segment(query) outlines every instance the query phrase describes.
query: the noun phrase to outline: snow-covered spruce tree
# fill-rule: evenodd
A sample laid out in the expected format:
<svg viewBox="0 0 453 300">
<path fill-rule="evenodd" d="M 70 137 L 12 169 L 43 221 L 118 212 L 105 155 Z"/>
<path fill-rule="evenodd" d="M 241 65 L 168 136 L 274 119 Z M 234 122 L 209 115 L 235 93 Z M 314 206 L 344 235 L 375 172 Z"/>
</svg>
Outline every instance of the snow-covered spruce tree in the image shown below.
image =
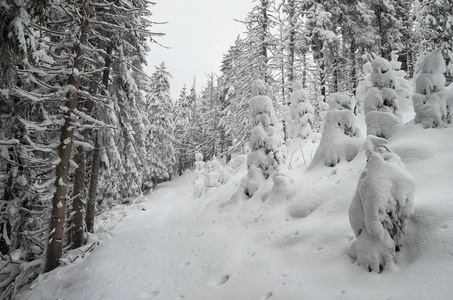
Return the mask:
<svg viewBox="0 0 453 300">
<path fill-rule="evenodd" d="M 413 97 L 414 110 L 416 114 L 414 119 L 415 123 L 421 123 L 424 128 L 431 128 L 444 127 L 448 124 L 452 124 L 452 119 L 451 115 L 453 111 L 453 87 L 445 88 L 445 79 L 444 74 L 446 70 L 446 65 L 439 48 L 433 52 L 425 56 L 420 63 L 414 79 L 415 81 L 415 93 Z"/>
<path fill-rule="evenodd" d="M 383 111 L 369 111 L 366 115 L 367 135 L 372 135 L 388 139 L 404 126 L 404 123 L 400 117 L 400 111 L 412 109 L 410 105 L 410 99 L 412 95 L 412 86 L 409 81 L 405 79 L 406 75 L 405 71 L 401 70 L 402 63 L 397 60 L 398 56 L 393 52 L 392 59 L 390 62 L 391 68 L 395 77 L 394 89 L 396 93 L 398 106 L 398 114 L 391 113 Z M 371 81 L 369 84 L 372 85 Z"/>
<path fill-rule="evenodd" d="M 219 79 L 219 88 L 222 92 L 222 97 L 224 100 L 221 114 L 222 116 L 220 123 L 225 134 L 225 146 L 224 150 L 226 155 L 230 157 L 236 153 L 243 153 L 245 149 L 247 142 L 250 138 L 248 105 L 247 100 L 251 98 L 251 93 L 249 83 L 253 81 L 252 65 L 250 61 L 255 58 L 249 56 L 246 46 L 246 41 L 237 38 L 234 45 L 229 50 L 222 61 L 221 71 L 222 73 Z"/>
<path fill-rule="evenodd" d="M 326 97 L 328 93 L 328 80 L 338 65 L 337 56 L 335 51 L 338 47 L 339 38 L 335 32 L 335 26 L 336 10 L 332 8 L 335 6 L 334 1 L 311 1 L 307 3 L 307 12 L 306 16 L 307 24 L 307 28 L 310 33 L 309 39 L 311 42 L 311 47 L 314 60 L 319 69 L 320 96 L 322 101 L 326 101 Z"/>
<path fill-rule="evenodd" d="M 199 149 L 204 155 L 205 160 L 210 160 L 218 154 L 220 149 L 220 132 L 221 128 L 219 124 L 220 115 L 219 112 L 221 109 L 219 101 L 219 87 L 214 74 L 207 75 L 207 81 L 206 86 L 202 88 L 199 104 L 196 111 L 199 115 L 194 117 L 194 126 L 199 131 L 197 140 Z"/>
<path fill-rule="evenodd" d="M 425 55 L 439 48 L 444 52 L 444 56 L 446 59 L 446 82 L 448 86 L 453 80 L 453 46 L 451 42 L 453 38 L 453 2 L 446 0 L 421 0 L 419 1 L 415 1 L 415 22 L 414 39 L 415 51 L 417 54 L 417 61 L 421 61 Z"/>
<path fill-rule="evenodd" d="M 410 11 L 410 5 L 408 1 L 402 0 L 390 1 L 372 0 L 368 2 L 374 13 L 374 18 L 373 27 L 375 28 L 377 35 L 378 47 L 375 51 L 382 57 L 388 60 L 392 59 L 390 54 L 394 51 L 404 52 L 406 50 L 402 39 L 403 39 L 405 31 L 404 17 L 408 15 Z"/>
<path fill-rule="evenodd" d="M 293 84 L 292 92 L 290 96 L 290 104 L 289 108 L 290 112 L 290 119 L 288 123 L 287 130 L 287 134 L 289 138 L 299 138 L 306 139 L 312 137 L 312 132 L 311 127 L 314 121 L 314 110 L 308 100 L 307 93 L 302 87 L 302 83 L 299 81 L 295 81 Z"/>
<path fill-rule="evenodd" d="M 392 70 L 390 62 L 383 58 L 378 56 L 372 60 L 371 65 L 370 74 L 365 79 L 363 84 L 365 88 L 364 104 L 363 104 L 365 115 L 371 111 L 377 111 L 390 112 L 400 117 L 398 95 L 396 91 L 399 84 L 394 71 Z"/>
<path fill-rule="evenodd" d="M 321 164 L 330 167 L 336 166 L 340 161 L 345 160 L 349 162 L 355 158 L 363 143 L 363 139 L 360 131 L 356 124 L 356 117 L 351 110 L 337 110 L 327 112 L 323 127 L 321 140 L 309 168 L 312 168 Z"/>
<path fill-rule="evenodd" d="M 366 116 L 367 132 L 368 135 L 374 135 L 388 139 L 398 130 L 404 125 L 399 112 L 400 101 L 407 103 L 409 95 L 410 97 L 409 84 L 404 78 L 406 72 L 399 70 L 401 64 L 394 59 L 391 63 L 381 57 L 376 57 L 371 62 L 364 65 L 364 69 L 366 76 L 364 80 L 359 84 L 358 93 L 359 100 L 364 98 L 363 103 L 363 108 Z"/>
<path fill-rule="evenodd" d="M 307 71 L 306 56 L 309 51 L 309 47 L 308 32 L 307 32 L 303 16 L 304 12 L 304 8 L 303 6 L 305 1 L 288 0 L 282 2 L 279 7 L 279 12 L 283 12 L 283 17 L 279 18 L 281 37 L 281 54 L 283 62 L 282 66 L 280 66 L 283 81 L 282 82 L 283 87 L 282 91 L 283 95 L 289 95 L 289 93 L 294 92 L 291 85 L 297 78 L 301 78 L 303 87 L 307 82 Z"/>
<path fill-rule="evenodd" d="M 194 114 L 198 115 L 198 111 L 197 102 L 198 98 L 195 89 L 195 81 L 188 96 L 185 85 L 181 91 L 175 107 L 175 132 L 176 146 L 177 168 L 177 174 L 182 175 L 185 169 L 186 170 L 193 167 L 194 161 L 194 155 L 196 152 L 197 141 L 200 128 L 195 126 L 194 125 Z M 195 122 L 200 122 L 199 117 Z"/>
<path fill-rule="evenodd" d="M 281 135 L 279 122 L 276 117 L 274 108 L 270 97 L 266 96 L 267 88 L 264 81 L 258 79 L 254 81 L 251 87 L 253 97 L 250 100 L 250 104 L 251 124 L 253 127 L 251 131 L 250 143 L 251 151 L 247 156 L 247 162 L 248 172 L 241 185 L 244 189 L 244 193 L 251 198 L 257 190 L 260 183 L 267 179 L 280 170 L 284 165 L 285 154 L 282 150 L 283 142 Z"/>
<path fill-rule="evenodd" d="M 274 8 L 275 0 L 253 0 L 257 3 L 251 10 L 243 22 L 246 26 L 247 30 L 245 40 L 247 48 L 246 54 L 250 57 L 248 63 L 253 70 L 252 74 L 259 77 L 264 78 L 265 84 L 270 84 L 271 78 L 271 71 L 269 65 L 269 60 L 271 56 L 271 49 L 273 49 L 275 45 L 275 39 L 271 31 L 276 22 L 274 14 Z"/>
<path fill-rule="evenodd" d="M 176 161 L 174 147 L 175 140 L 174 133 L 173 105 L 170 98 L 170 82 L 171 75 L 167 70 L 165 64 L 161 63 L 155 70 L 151 78 L 150 92 L 146 95 L 147 106 L 146 108 L 150 123 L 147 140 L 147 152 L 148 150 L 147 160 L 150 167 L 150 177 L 145 179 L 152 185 L 171 179 Z"/>
<path fill-rule="evenodd" d="M 367 164 L 359 179 L 357 187 L 349 209 L 349 221 L 357 239 L 351 244 L 349 252 L 352 258 L 356 259 L 357 264 L 363 266 L 366 270 L 378 273 L 390 268 L 396 260 L 396 253 L 403 246 L 403 236 L 405 232 L 408 219 L 414 214 L 414 196 L 416 184 L 412 175 L 408 172 L 399 156 L 392 152 L 387 145 L 387 140 L 370 135 L 367 137 L 366 146 Z"/>
<path fill-rule="evenodd" d="M 143 183 L 142 167 L 147 161 L 141 162 L 138 152 L 138 145 L 145 142 L 139 139 L 138 131 L 145 131 L 141 115 L 145 112 L 137 107 L 136 94 L 138 88 L 132 76 L 132 70 L 127 60 L 124 50 L 124 45 L 120 43 L 116 48 L 119 59 L 113 62 L 112 69 L 113 77 L 112 92 L 114 107 L 117 112 L 118 120 L 120 131 L 115 141 L 118 148 L 125 173 L 121 174 L 121 181 L 119 182 L 121 190 L 121 197 L 124 198 L 140 195 Z"/>
<path fill-rule="evenodd" d="M 140 194 L 143 187 L 143 177 L 150 172 L 146 159 L 146 129 L 148 125 L 144 99 L 141 94 L 144 84 L 140 78 L 144 77 L 142 65 L 146 63 L 149 40 L 154 41 L 154 36 L 159 34 L 150 32 L 151 21 L 147 17 L 151 15 L 148 1 L 138 0 L 132 2 L 122 1 L 106 4 L 106 10 L 115 12 L 115 17 L 102 22 L 107 28 L 109 44 L 106 51 L 105 64 L 109 66 L 102 75 L 103 89 L 107 87 L 105 102 L 109 108 L 104 110 L 96 110 L 96 114 L 112 121 L 111 125 L 121 130 L 111 130 L 110 126 L 98 131 L 98 139 L 100 146 L 106 148 L 94 153 L 104 156 L 92 160 L 102 161 L 99 175 L 106 180 L 99 181 L 99 189 L 106 192 L 99 193 L 98 201 L 110 206 L 122 201 L 126 198 Z"/>
<path fill-rule="evenodd" d="M 54 171 L 57 160 L 57 150 L 60 130 L 63 119 L 63 111 L 58 108 L 65 100 L 67 74 L 71 73 L 65 60 L 69 58 L 68 52 L 61 52 L 61 61 L 56 62 L 49 51 L 49 36 L 37 29 L 38 23 L 44 25 L 50 15 L 49 6 L 50 1 L 3 1 L 0 5 L 0 56 L 0 227 L 2 233 L 0 239 L 0 250 L 2 258 L 0 262 L 0 299 L 10 298 L 14 292 L 14 288 L 18 288 L 34 279 L 41 270 L 42 255 L 47 241 L 47 231 L 49 224 L 49 204 L 52 200 L 55 177 Z M 56 41 L 64 41 L 67 36 L 57 30 L 54 35 Z M 62 50 L 56 45 L 54 49 Z"/>
<path fill-rule="evenodd" d="M 370 6 L 370 1 L 361 0 L 348 1 L 349 5 L 340 5 L 339 17 L 337 18 L 341 32 L 343 49 L 343 53 L 341 54 L 348 64 L 344 67 L 343 67 L 348 74 L 345 88 L 341 89 L 355 95 L 358 84 L 363 74 L 361 71 L 363 63 L 363 59 L 364 53 L 370 51 L 376 43 L 376 29 L 373 25 L 373 12 Z"/>
</svg>

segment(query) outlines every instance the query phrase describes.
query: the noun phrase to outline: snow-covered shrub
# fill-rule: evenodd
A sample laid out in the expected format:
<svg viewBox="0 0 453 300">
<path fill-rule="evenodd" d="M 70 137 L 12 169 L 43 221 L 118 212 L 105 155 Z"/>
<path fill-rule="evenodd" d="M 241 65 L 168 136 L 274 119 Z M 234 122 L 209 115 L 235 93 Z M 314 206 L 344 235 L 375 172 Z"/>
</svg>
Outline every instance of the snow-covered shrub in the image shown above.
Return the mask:
<svg viewBox="0 0 453 300">
<path fill-rule="evenodd" d="M 416 115 L 414 119 L 415 123 L 421 123 L 424 128 L 441 128 L 446 127 L 447 117 L 447 104 L 445 98 L 439 97 L 438 93 L 434 93 L 424 98 L 426 100 L 422 105 L 418 107 Z"/>
<path fill-rule="evenodd" d="M 247 157 L 248 174 L 244 179 L 244 192 L 249 196 L 253 195 L 257 188 L 257 181 L 260 181 L 262 178 L 267 179 L 281 168 L 284 162 L 284 154 L 281 149 L 283 142 L 281 135 L 279 123 L 275 113 L 271 98 L 265 95 L 260 94 L 266 90 L 265 83 L 261 80 L 256 80 L 252 85 L 252 97 L 250 101 L 251 125 L 253 126 L 250 139 L 251 152 Z M 257 175 L 260 171 L 262 175 Z"/>
<path fill-rule="evenodd" d="M 200 153 L 196 153 L 195 156 L 195 177 L 193 187 L 194 185 L 194 193 L 195 197 L 199 198 L 203 196 L 204 196 L 206 187 L 207 177 L 206 179 L 205 163 L 203 160 L 203 155 Z"/>
<path fill-rule="evenodd" d="M 336 111 L 330 111 L 327 113 L 322 132 L 321 140 L 309 168 L 310 168 L 322 162 L 325 165 L 329 167 L 333 167 L 342 160 L 350 161 L 355 158 L 363 142 L 359 128 L 356 125 L 356 117 L 350 110 L 338 110 Z"/>
<path fill-rule="evenodd" d="M 290 106 L 289 108 L 290 116 L 287 130 L 289 138 L 295 138 L 300 137 L 305 139 L 310 137 L 312 135 L 312 131 L 311 127 L 314 122 L 314 110 L 310 103 L 308 102 L 307 93 L 306 91 L 302 89 L 302 84 L 298 81 L 293 83 L 293 92 L 290 96 Z"/>
<path fill-rule="evenodd" d="M 414 119 L 415 123 L 421 123 L 424 128 L 430 128 L 445 127 L 447 123 L 451 123 L 451 103 L 453 98 L 453 94 L 449 91 L 443 92 L 445 88 L 445 78 L 443 74 L 446 70 L 446 65 L 439 48 L 423 58 L 417 70 L 417 74 L 414 79 L 415 83 L 415 93 L 413 97 L 414 110 L 416 114 Z"/>
<path fill-rule="evenodd" d="M 332 110 L 349 110 L 354 111 L 354 109 L 356 105 L 356 100 L 348 95 L 347 94 L 339 93 L 331 93 L 328 98 L 328 103 L 331 111 Z"/>
<path fill-rule="evenodd" d="M 396 261 L 396 251 L 400 250 L 408 219 L 414 214 L 414 195 L 416 183 L 412 175 L 406 169 L 399 156 L 392 152 L 387 145 L 387 140 L 369 135 L 365 144 L 366 154 L 368 159 L 366 167 L 359 179 L 358 184 L 349 209 L 349 220 L 355 235 L 356 239 L 351 245 L 349 253 L 356 260 L 358 265 L 362 265 L 365 269 L 378 273 L 391 266 Z"/>
<path fill-rule="evenodd" d="M 388 139 L 397 131 L 401 129 L 404 125 L 403 121 L 398 117 L 396 115 L 378 111 L 371 111 L 366 115 L 365 120 L 367 128 L 367 135 L 372 135 L 383 138 Z"/>
<path fill-rule="evenodd" d="M 206 174 L 206 187 L 217 187 L 224 184 L 229 180 L 230 176 L 230 172 L 222 166 L 215 156 L 214 155 L 213 159 L 205 164 Z"/>
<path fill-rule="evenodd" d="M 291 183 L 291 179 L 284 174 L 279 172 L 278 172 L 273 175 L 272 181 L 273 179 L 273 184 L 272 189 L 269 195 L 266 199 L 265 202 L 272 205 L 272 204 L 286 202 L 287 198 L 288 200 L 288 195 L 289 187 Z"/>
</svg>

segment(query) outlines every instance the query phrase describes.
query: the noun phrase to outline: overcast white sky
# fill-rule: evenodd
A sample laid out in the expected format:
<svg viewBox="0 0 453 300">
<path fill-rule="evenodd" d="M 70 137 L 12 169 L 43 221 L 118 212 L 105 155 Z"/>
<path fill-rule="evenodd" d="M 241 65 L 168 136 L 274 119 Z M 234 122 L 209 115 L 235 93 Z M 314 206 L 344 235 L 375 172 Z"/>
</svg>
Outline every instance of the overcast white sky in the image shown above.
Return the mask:
<svg viewBox="0 0 453 300">
<path fill-rule="evenodd" d="M 222 57 L 233 44 L 237 36 L 245 30 L 245 26 L 232 19 L 243 20 L 253 6 L 252 0 L 156 0 L 156 5 L 151 8 L 153 14 L 152 21 L 157 22 L 169 22 L 164 25 L 156 25 L 151 29 L 156 32 L 162 32 L 167 35 L 157 40 L 172 49 L 165 49 L 153 44 L 149 55 L 148 66 L 144 69 L 150 76 L 154 70 L 154 65 L 159 65 L 163 60 L 173 77 L 171 84 L 171 93 L 173 100 L 177 99 L 184 82 L 190 90 L 196 73 L 197 91 L 207 82 L 205 74 L 213 72 L 218 73 Z"/>
</svg>

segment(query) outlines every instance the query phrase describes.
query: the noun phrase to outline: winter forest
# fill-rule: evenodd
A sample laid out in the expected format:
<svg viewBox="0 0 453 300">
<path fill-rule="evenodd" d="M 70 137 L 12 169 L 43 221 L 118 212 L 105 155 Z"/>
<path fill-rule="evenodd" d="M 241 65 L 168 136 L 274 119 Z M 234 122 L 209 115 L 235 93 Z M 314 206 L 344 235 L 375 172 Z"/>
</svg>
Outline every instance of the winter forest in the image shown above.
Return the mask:
<svg viewBox="0 0 453 300">
<path fill-rule="evenodd" d="M 144 69 L 152 48 L 165 47 L 160 40 L 165 34 L 165 20 L 156 20 L 152 11 L 161 1 L 135 0 L 0 0 L 0 299 L 453 299 L 453 258 L 453 2 L 449 0 L 251 0 L 253 7 L 241 22 L 245 29 L 223 54 L 219 72 L 207 73 L 206 77 L 188 83 L 174 100 L 170 92 L 172 78 L 176 76 L 163 61 L 150 75 Z"/>
</svg>

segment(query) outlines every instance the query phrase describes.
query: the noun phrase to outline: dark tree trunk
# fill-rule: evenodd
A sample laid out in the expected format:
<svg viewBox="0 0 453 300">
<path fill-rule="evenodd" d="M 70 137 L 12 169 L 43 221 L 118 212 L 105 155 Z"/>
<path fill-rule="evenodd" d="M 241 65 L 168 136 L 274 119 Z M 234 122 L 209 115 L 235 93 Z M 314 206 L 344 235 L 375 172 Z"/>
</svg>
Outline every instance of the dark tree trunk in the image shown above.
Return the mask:
<svg viewBox="0 0 453 300">
<path fill-rule="evenodd" d="M 67 189 L 69 170 L 69 160 L 70 162 L 74 134 L 73 123 L 73 112 L 77 105 L 78 99 L 78 90 L 80 86 L 80 77 L 75 77 L 72 73 L 69 77 L 68 84 L 74 86 L 76 91 L 68 94 L 65 105 L 67 110 L 64 116 L 65 122 L 61 130 L 59 153 L 60 161 L 56 170 L 56 180 L 55 184 L 56 190 L 52 202 L 52 207 L 50 225 L 50 231 L 46 254 L 46 258 L 44 272 L 48 272 L 59 266 L 63 248 L 63 243 Z M 88 20 L 89 9 L 86 5 L 81 12 L 83 18 L 80 30 L 80 38 L 79 43 L 75 46 L 73 50 L 75 54 L 73 67 L 79 71 L 82 70 L 84 60 L 83 55 L 83 46 L 87 44 L 87 37 L 89 25 Z"/>
<path fill-rule="evenodd" d="M 92 163 L 90 183 L 88 194 L 88 196 L 85 222 L 87 227 L 87 231 L 93 233 L 94 231 L 94 220 L 96 200 L 98 183 L 99 179 L 100 157 L 101 156 L 100 145 L 97 132 L 95 134 L 95 149 L 93 153 L 93 158 Z M 112 60 L 111 61 L 111 56 L 113 48 L 111 44 L 108 44 L 106 51 L 106 55 L 104 58 L 105 62 L 102 80 L 103 89 L 106 90 L 108 86 L 109 82 L 110 69 Z M 96 87 L 97 90 L 97 84 Z"/>
<path fill-rule="evenodd" d="M 83 146 L 78 146 L 76 149 L 75 161 L 78 166 L 75 171 L 74 188 L 73 195 L 74 193 L 73 208 L 74 216 L 73 216 L 71 232 L 72 246 L 71 244 L 72 249 L 78 248 L 83 245 L 83 229 L 84 215 L 83 215 L 85 187 L 86 163 L 86 156 L 87 154 Z M 100 78 L 100 70 L 99 72 L 94 73 L 92 79 L 90 87 L 90 94 L 94 96 L 98 94 L 98 82 Z M 90 116 L 95 104 L 93 100 L 87 100 L 85 107 L 85 113 Z M 98 49 L 104 50 L 105 46 L 104 39 L 100 38 L 97 44 Z M 88 137 L 89 129 L 84 129 L 81 134 L 85 143 Z M 97 61 L 96 67 L 99 71 L 102 67 L 102 63 Z M 101 35 L 105 36 L 105 31 L 103 31 Z M 91 124 L 88 121 L 87 124 Z"/>
</svg>

